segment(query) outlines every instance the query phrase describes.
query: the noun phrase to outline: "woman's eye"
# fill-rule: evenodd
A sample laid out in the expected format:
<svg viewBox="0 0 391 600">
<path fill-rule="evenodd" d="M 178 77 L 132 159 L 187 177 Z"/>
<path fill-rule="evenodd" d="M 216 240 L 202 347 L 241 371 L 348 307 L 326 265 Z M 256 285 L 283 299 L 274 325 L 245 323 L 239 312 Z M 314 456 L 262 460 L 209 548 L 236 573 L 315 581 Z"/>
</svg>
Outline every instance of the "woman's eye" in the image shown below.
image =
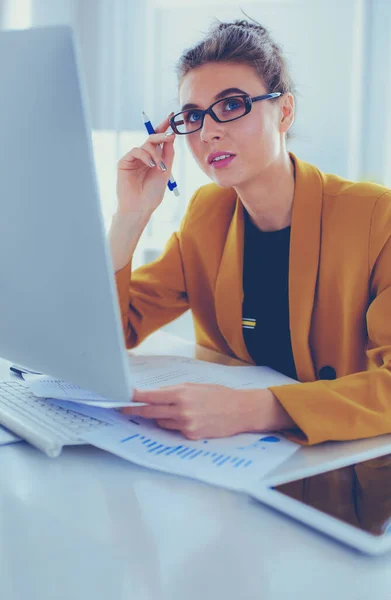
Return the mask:
<svg viewBox="0 0 391 600">
<path fill-rule="evenodd" d="M 197 121 L 201 118 L 199 111 L 195 111 L 187 113 L 185 121 L 187 122 L 193 123 Z"/>
<path fill-rule="evenodd" d="M 236 100 L 231 100 L 227 102 L 225 106 L 226 108 L 226 110 L 231 111 L 236 109 L 240 107 L 241 105 L 240 101 Z"/>
</svg>

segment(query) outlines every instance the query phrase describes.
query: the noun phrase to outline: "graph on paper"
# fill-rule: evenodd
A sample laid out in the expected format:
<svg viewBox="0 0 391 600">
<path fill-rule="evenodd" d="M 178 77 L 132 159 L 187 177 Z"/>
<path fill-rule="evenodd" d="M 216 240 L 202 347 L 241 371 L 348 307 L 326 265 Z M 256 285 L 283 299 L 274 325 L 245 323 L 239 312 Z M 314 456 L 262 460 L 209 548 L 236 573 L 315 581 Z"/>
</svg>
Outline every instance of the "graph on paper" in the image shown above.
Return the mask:
<svg viewBox="0 0 391 600">
<path fill-rule="evenodd" d="M 208 463 L 209 466 L 221 467 L 225 465 L 234 468 L 248 468 L 253 464 L 253 460 L 244 458 L 230 454 L 222 453 L 217 451 L 213 452 L 206 450 L 196 448 L 192 448 L 184 444 L 172 446 L 160 443 L 147 436 L 136 433 L 119 441 L 121 444 L 128 443 L 138 444 L 144 447 L 145 452 L 154 456 L 171 457 L 184 461 L 195 461 Z"/>
<path fill-rule="evenodd" d="M 75 404 L 72 409 L 90 414 L 106 421 L 110 426 L 98 432 L 85 433 L 85 441 L 139 465 L 162 471 L 191 477 L 233 489 L 245 489 L 288 458 L 299 449 L 298 445 L 277 434 L 261 434 L 245 433 L 229 437 L 195 441 L 186 439 L 180 432 L 161 429 L 154 421 L 137 417 L 130 418 L 124 414 L 91 407 L 82 407 Z"/>
</svg>

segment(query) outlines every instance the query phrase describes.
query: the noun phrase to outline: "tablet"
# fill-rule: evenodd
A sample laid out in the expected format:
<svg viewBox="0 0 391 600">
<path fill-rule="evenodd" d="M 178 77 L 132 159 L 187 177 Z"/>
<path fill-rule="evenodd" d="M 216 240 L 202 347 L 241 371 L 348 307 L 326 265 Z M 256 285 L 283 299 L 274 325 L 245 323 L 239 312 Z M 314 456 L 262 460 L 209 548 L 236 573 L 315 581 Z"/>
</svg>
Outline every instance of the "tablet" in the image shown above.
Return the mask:
<svg viewBox="0 0 391 600">
<path fill-rule="evenodd" d="M 256 490 L 252 495 L 258 500 L 323 533 L 364 553 L 377 555 L 391 550 L 391 454 L 308 477 L 297 479 L 291 482 Z"/>
</svg>

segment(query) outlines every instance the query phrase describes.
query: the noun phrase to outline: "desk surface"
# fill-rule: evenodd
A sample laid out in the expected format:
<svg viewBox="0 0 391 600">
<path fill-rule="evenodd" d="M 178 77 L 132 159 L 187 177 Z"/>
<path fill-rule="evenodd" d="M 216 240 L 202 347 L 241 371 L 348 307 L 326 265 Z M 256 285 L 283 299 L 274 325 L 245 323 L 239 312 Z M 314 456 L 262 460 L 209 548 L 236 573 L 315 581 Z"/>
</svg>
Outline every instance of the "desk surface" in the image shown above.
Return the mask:
<svg viewBox="0 0 391 600">
<path fill-rule="evenodd" d="M 66 448 L 60 457 L 52 460 L 25 443 L 0 448 L 0 597 L 9 600 L 200 600 L 241 600 L 330 599 L 359 600 L 375 597 L 379 600 L 389 600 L 391 587 L 391 556 L 367 557 L 317 533 L 241 494 L 227 491 L 194 481 L 145 469 L 89 446 Z M 134 352 L 143 353 L 184 355 L 229 364 L 240 363 L 158 331 Z M 314 463 L 307 448 L 297 452 L 296 462 L 275 472 L 272 477 L 283 480 L 287 470 L 302 469 L 321 462 L 320 449 Z M 0 359 L 0 379 L 9 378 L 8 362 Z M 376 445 L 372 440 L 359 447 L 374 456 Z M 325 450 L 330 456 L 340 454 L 331 444 Z M 377 441 L 384 449 L 391 439 L 385 437 Z"/>
</svg>

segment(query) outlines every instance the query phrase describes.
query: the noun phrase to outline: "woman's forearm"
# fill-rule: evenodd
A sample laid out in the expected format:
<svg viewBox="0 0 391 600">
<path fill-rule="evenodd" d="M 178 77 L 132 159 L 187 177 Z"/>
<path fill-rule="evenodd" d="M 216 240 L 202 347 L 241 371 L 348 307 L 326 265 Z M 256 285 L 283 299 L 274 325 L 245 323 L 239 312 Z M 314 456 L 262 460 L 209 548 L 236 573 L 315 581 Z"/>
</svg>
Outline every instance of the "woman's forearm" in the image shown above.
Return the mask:
<svg viewBox="0 0 391 600">
<path fill-rule="evenodd" d="M 150 218 L 150 214 L 135 213 L 116 213 L 113 215 L 108 237 L 114 270 L 116 272 L 121 269 L 130 262 L 142 233 L 144 230 Z"/>
</svg>

